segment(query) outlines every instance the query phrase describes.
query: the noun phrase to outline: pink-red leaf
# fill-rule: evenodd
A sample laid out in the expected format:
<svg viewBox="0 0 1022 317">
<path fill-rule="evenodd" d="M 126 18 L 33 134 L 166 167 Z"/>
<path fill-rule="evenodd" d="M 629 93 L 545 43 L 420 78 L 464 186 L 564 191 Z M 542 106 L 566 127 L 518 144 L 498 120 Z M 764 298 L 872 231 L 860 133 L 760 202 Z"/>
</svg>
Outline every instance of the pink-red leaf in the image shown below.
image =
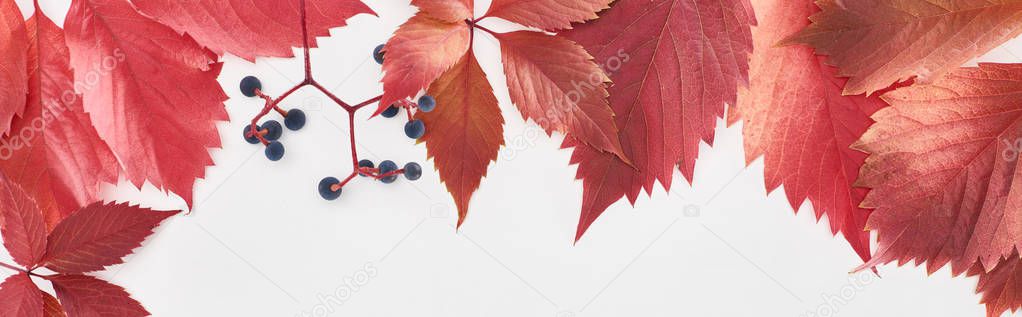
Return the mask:
<svg viewBox="0 0 1022 317">
<path fill-rule="evenodd" d="M 43 216 L 36 203 L 19 185 L 10 181 L 6 176 L 0 175 L 0 233 L 2 233 L 3 243 L 14 261 L 26 268 L 32 268 L 37 265 L 42 258 L 46 250 L 46 241 L 47 229 L 43 220 Z"/>
<path fill-rule="evenodd" d="M 840 68 L 839 76 L 851 78 L 844 90 L 845 94 L 854 95 L 882 90 L 894 83 L 918 76 L 917 82 L 926 82 L 938 78 L 974 58 L 979 56 L 1022 33 L 1022 0 L 859 0 L 853 1 L 817 0 L 822 11 L 810 17 L 814 23 L 785 42 L 806 43 L 816 48 L 817 53 L 829 56 L 828 62 Z"/>
<path fill-rule="evenodd" d="M 583 180 L 583 203 L 577 236 L 581 236 L 605 209 L 624 195 L 633 203 L 642 189 L 651 190 L 656 180 L 666 188 L 670 187 L 675 166 L 679 164 L 682 173 L 688 180 L 692 177 L 700 141 L 712 143 L 716 119 L 724 114 L 724 103 L 735 104 L 738 85 L 746 83 L 748 74 L 748 55 L 752 51 L 751 26 L 755 24 L 749 0 L 702 1 L 659 0 L 655 1 L 618 1 L 597 20 L 584 24 L 562 34 L 585 47 L 608 72 L 615 84 L 609 89 L 611 106 L 615 113 L 624 155 L 632 161 L 631 165 L 586 146 L 577 146 L 571 161 L 578 164 L 578 178 Z"/>
<path fill-rule="evenodd" d="M 471 52 L 432 84 L 428 92 L 435 97 L 438 107 L 430 113 L 418 112 L 416 118 L 421 119 L 431 129 L 419 140 L 426 143 L 428 156 L 433 158 L 441 179 L 454 197 L 459 211 L 459 226 L 464 222 L 472 195 L 486 175 L 489 164 L 496 160 L 500 146 L 504 145 L 503 132 L 504 120 L 486 75 Z"/>
<path fill-rule="evenodd" d="M 227 99 L 216 79 L 222 65 L 215 63 L 210 53 L 191 39 L 138 13 L 127 0 L 74 0 L 65 22 L 65 29 L 76 79 L 86 87 L 76 87 L 83 96 L 85 110 L 91 114 L 98 133 L 110 146 L 123 164 L 127 178 L 138 186 L 147 180 L 157 187 L 169 189 L 191 204 L 195 179 L 205 176 L 205 167 L 213 164 L 207 148 L 220 147 L 220 138 L 214 122 L 228 119 L 222 102 Z"/>
<path fill-rule="evenodd" d="M 445 22 L 454 23 L 460 23 L 473 17 L 474 13 L 474 0 L 412 0 L 412 5 L 419 7 L 420 11 L 431 17 Z"/>
<path fill-rule="evenodd" d="M 938 78 L 931 85 L 915 85 L 895 90 L 881 97 L 892 105 L 879 111 L 872 117 L 876 122 L 854 146 L 870 154 L 861 171 L 857 185 L 873 188 L 862 203 L 862 207 L 875 209 L 866 227 L 878 233 L 878 249 L 868 266 L 896 261 L 900 264 L 927 262 L 929 272 L 933 272 L 950 262 L 956 275 L 969 269 L 979 260 L 986 269 L 992 269 L 1000 260 L 1013 254 L 1022 244 L 1022 181 L 1019 154 L 1022 141 L 1022 64 L 982 64 L 977 68 L 963 68 Z"/>
<path fill-rule="evenodd" d="M 66 311 L 68 316 L 79 317 L 126 317 L 147 316 L 151 315 L 121 287 L 90 276 L 80 275 L 59 275 L 47 278 L 53 285 L 59 299 Z"/>
<path fill-rule="evenodd" d="M 29 97 L 24 117 L 14 120 L 12 135 L 4 140 L 8 146 L 5 151 L 0 151 L 0 168 L 10 180 L 21 185 L 36 201 L 43 215 L 47 228 L 51 229 L 62 219 L 75 210 L 98 199 L 98 193 L 102 182 L 116 182 L 119 167 L 115 157 L 105 142 L 100 139 L 89 116 L 82 107 L 80 96 L 75 93 L 73 75 L 69 65 L 69 55 L 62 30 L 44 15 L 40 9 L 27 23 L 29 34 Z"/>
<path fill-rule="evenodd" d="M 601 151 L 609 152 L 624 158 L 618 136 L 618 129 L 614 121 L 614 114 L 607 101 L 607 84 L 610 80 L 582 47 L 569 40 L 536 32 L 520 31 L 496 35 L 500 42 L 504 68 L 511 99 L 526 119 L 532 119 L 549 133 L 557 131 Z"/>
<path fill-rule="evenodd" d="M 463 22 L 448 23 L 420 14 L 413 17 L 400 27 L 386 45 L 386 58 L 383 65 L 384 75 L 383 79 L 384 91 L 376 115 L 385 110 L 397 100 L 415 96 L 461 59 L 469 51 L 471 33 L 468 25 Z"/>
<path fill-rule="evenodd" d="M 21 115 L 25 107 L 28 80 L 26 72 L 28 42 L 24 20 L 21 12 L 14 0 L 0 0 L 0 60 L 4 61 L 0 65 L 0 136 L 9 133 L 11 122 L 15 115 Z"/>
<path fill-rule="evenodd" d="M 762 155 L 765 165 L 765 184 L 768 191 L 774 191 L 783 184 L 790 205 L 797 210 L 805 200 L 811 201 L 818 220 L 826 214 L 833 234 L 842 233 L 860 257 L 867 261 L 870 257 L 870 234 L 863 229 L 871 211 L 858 207 L 868 190 L 852 187 L 867 155 L 850 148 L 873 122 L 868 116 L 886 105 L 879 97 L 843 96 L 841 90 L 847 80 L 835 77 L 836 69 L 823 64 L 823 58 L 815 56 L 811 48 L 804 46 L 774 46 L 778 41 L 809 24 L 808 17 L 817 10 L 811 1 L 770 0 L 756 2 L 754 8 L 760 23 L 753 30 L 754 44 L 757 48 L 752 56 L 749 88 L 740 91 L 737 105 L 729 114 L 729 123 L 742 120 L 746 160 L 750 164 Z"/>
<path fill-rule="evenodd" d="M 9 317 L 37 317 L 42 314 L 44 307 L 43 299 L 39 295 L 41 291 L 34 283 L 28 274 L 20 273 L 9 277 L 0 285 L 0 316 Z"/>
<path fill-rule="evenodd" d="M 107 266 L 123 263 L 123 257 L 127 256 L 143 242 L 163 220 L 180 212 L 169 212 L 155 211 L 126 204 L 108 204 L 96 203 L 80 210 L 71 215 L 58 225 L 48 237 L 47 251 L 43 262 L 46 267 L 60 273 L 75 274 L 98 271 Z"/>
<path fill-rule="evenodd" d="M 497 17 L 526 26 L 538 28 L 543 30 L 552 31 L 562 30 L 571 28 L 572 23 L 578 23 L 598 18 L 597 13 L 608 8 L 612 0 L 493 0 L 486 16 Z"/>
<path fill-rule="evenodd" d="M 63 308 L 55 297 L 45 292 L 39 291 L 40 295 L 43 301 L 43 317 L 65 317 L 67 316 Z"/>
<path fill-rule="evenodd" d="M 133 0 L 132 2 L 139 11 L 176 30 L 180 33 L 186 33 L 202 45 L 218 54 L 229 53 L 251 61 L 258 57 L 293 57 L 292 47 L 303 46 L 300 1 L 262 0 L 196 0 L 188 1 L 166 0 Z M 358 14 L 376 14 L 359 0 L 306 0 L 309 43 L 311 47 L 316 47 L 316 36 L 330 36 L 329 29 L 346 25 L 346 20 Z"/>
<path fill-rule="evenodd" d="M 1007 311 L 1016 312 L 1022 309 L 1022 258 L 1015 254 L 997 265 L 992 271 L 988 272 L 978 265 L 973 268 L 969 273 L 970 276 L 979 275 L 979 282 L 977 288 L 977 293 L 982 294 L 982 303 L 986 305 L 988 317 L 998 317 Z"/>
</svg>

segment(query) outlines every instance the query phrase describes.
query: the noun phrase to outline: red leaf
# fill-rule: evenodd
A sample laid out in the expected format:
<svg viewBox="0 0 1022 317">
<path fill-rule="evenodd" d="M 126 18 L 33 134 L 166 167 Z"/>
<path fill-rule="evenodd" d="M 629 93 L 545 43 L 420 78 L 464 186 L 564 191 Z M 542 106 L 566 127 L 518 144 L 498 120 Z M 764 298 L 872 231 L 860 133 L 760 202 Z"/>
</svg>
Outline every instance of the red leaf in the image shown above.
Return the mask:
<svg viewBox="0 0 1022 317">
<path fill-rule="evenodd" d="M 428 93 L 435 98 L 439 106 L 430 113 L 420 112 L 416 114 L 416 118 L 421 119 L 431 129 L 419 140 L 426 143 L 429 157 L 433 158 L 440 177 L 454 197 L 459 211 L 458 226 L 464 222 L 472 195 L 486 175 L 489 164 L 496 160 L 500 146 L 504 145 L 503 132 L 504 121 L 490 85 L 474 54 L 470 52 L 458 63 L 431 85 Z"/>
<path fill-rule="evenodd" d="M 122 317 L 149 316 L 150 314 L 121 287 L 90 276 L 80 275 L 58 275 L 47 279 L 52 283 L 60 301 L 69 316 L 80 317 Z"/>
<path fill-rule="evenodd" d="M 46 250 L 46 239 L 47 231 L 41 212 L 33 199 L 17 184 L 12 182 L 0 173 L 0 229 L 5 247 L 15 262 L 27 268 L 34 268 L 42 258 Z"/>
<path fill-rule="evenodd" d="M 381 113 L 397 100 L 415 96 L 462 58 L 468 52 L 470 43 L 470 29 L 465 22 L 450 23 L 444 22 L 422 15 L 416 15 L 400 27 L 386 45 L 386 55 L 392 57 L 385 59 L 383 66 L 384 74 L 383 80 L 384 92 L 375 115 Z"/>
<path fill-rule="evenodd" d="M 43 317 L 65 317 L 67 316 L 63 308 L 58 301 L 58 300 L 51 295 L 47 293 L 40 291 L 41 296 L 43 301 Z"/>
<path fill-rule="evenodd" d="M 36 201 L 43 213 L 47 228 L 51 228 L 62 219 L 75 210 L 98 199 L 98 193 L 102 182 L 116 182 L 119 166 L 108 146 L 99 137 L 92 125 L 91 120 L 82 107 L 80 96 L 75 94 L 73 77 L 69 64 L 69 57 L 62 30 L 44 15 L 40 9 L 27 23 L 29 31 L 29 97 L 24 117 L 15 120 L 12 126 L 14 133 L 4 141 L 7 146 L 6 151 L 0 149 L 0 170 L 7 174 L 10 180 L 20 184 Z"/>
<path fill-rule="evenodd" d="M 949 1 L 923 0 L 910 1 L 894 0 L 859 0 L 853 1 L 817 0 L 821 12 L 811 17 L 813 24 L 787 41 L 808 44 L 816 48 L 817 53 L 829 56 L 828 62 L 840 68 L 839 76 L 851 78 L 844 90 L 845 94 L 872 94 L 897 82 L 920 76 L 917 82 L 938 78 L 974 58 L 979 56 L 1022 33 L 1022 1 L 961 0 Z"/>
<path fill-rule="evenodd" d="M 180 33 L 186 33 L 200 44 L 219 54 L 230 53 L 250 61 L 262 56 L 275 57 L 293 57 L 292 47 L 303 46 L 300 13 L 300 1 L 258 0 L 200 0 L 186 1 L 164 0 L 135 0 L 131 1 L 139 11 L 176 30 Z M 346 25 L 346 20 L 360 13 L 376 14 L 359 0 L 306 0 L 308 29 L 310 37 L 309 47 L 316 47 L 316 36 L 330 36 L 329 29 Z"/>
<path fill-rule="evenodd" d="M 0 0 L 0 60 L 4 60 L 0 65 L 0 135 L 6 135 L 10 130 L 10 124 L 15 115 L 20 115 L 24 112 L 27 90 L 27 76 L 26 72 L 27 56 L 27 47 L 28 43 L 24 21 L 21 11 L 14 0 Z"/>
<path fill-rule="evenodd" d="M 474 0 L 412 0 L 412 5 L 419 7 L 420 11 L 431 17 L 445 22 L 454 23 L 460 23 L 473 17 L 474 13 Z"/>
<path fill-rule="evenodd" d="M 901 265 L 913 260 L 917 263 L 926 261 L 931 273 L 950 262 L 955 275 L 968 270 L 979 260 L 985 268 L 993 268 L 1000 260 L 1013 254 L 1022 244 L 1022 178 L 1018 154 L 1022 140 L 1022 84 L 1022 64 L 982 64 L 977 68 L 964 68 L 938 78 L 930 85 L 915 85 L 884 94 L 882 98 L 892 105 L 872 116 L 877 121 L 854 147 L 870 153 L 856 184 L 871 188 L 861 207 L 876 209 L 867 224 L 867 228 L 878 232 L 879 247 L 868 267 L 896 261 Z"/>
<path fill-rule="evenodd" d="M 40 315 L 44 308 L 42 298 L 38 295 L 41 292 L 28 275 L 24 273 L 21 273 L 8 277 L 0 286 L 0 316 L 11 317 L 36 317 Z"/>
<path fill-rule="evenodd" d="M 215 121 L 228 119 L 222 102 L 227 99 L 216 80 L 222 64 L 215 64 L 209 53 L 188 37 L 181 36 L 171 29 L 137 13 L 126 0 L 74 0 L 65 22 L 65 28 L 76 78 L 87 87 L 77 89 L 83 94 L 85 109 L 90 113 L 100 136 L 109 144 L 124 166 L 126 175 L 137 187 L 147 180 L 155 186 L 168 189 L 181 196 L 190 205 L 193 197 L 192 187 L 196 179 L 205 176 L 205 167 L 214 164 L 206 148 L 221 146 Z"/>
<path fill-rule="evenodd" d="M 988 273 L 980 266 L 975 266 L 969 273 L 970 276 L 979 275 L 979 281 L 976 292 L 982 294 L 982 303 L 987 306 L 987 317 L 998 317 L 1009 310 L 1014 313 L 1022 309 L 1022 264 L 1022 260 L 1017 253 L 996 266 L 996 268 Z"/>
<path fill-rule="evenodd" d="M 597 12 L 607 9 L 613 0 L 532 0 L 528 1 L 514 0 L 493 0 L 486 16 L 497 17 L 526 26 L 551 31 L 570 29 L 572 23 L 579 23 L 597 18 Z"/>
<path fill-rule="evenodd" d="M 536 32 L 522 31 L 498 34 L 508 86 L 512 102 L 518 107 L 524 118 L 532 119 L 549 133 L 559 131 L 598 150 L 610 152 L 624 158 L 618 136 L 618 129 L 614 122 L 614 114 L 608 104 L 606 87 L 609 79 L 583 48 L 569 40 Z"/>
<path fill-rule="evenodd" d="M 68 217 L 55 228 L 48 238 L 49 243 L 43 263 L 48 268 L 59 273 L 74 274 L 98 271 L 107 266 L 123 263 L 123 257 L 128 255 L 144 241 L 162 221 L 180 212 L 163 212 L 121 204 L 108 204 L 96 203 L 80 210 Z"/>
<path fill-rule="evenodd" d="M 579 164 L 578 175 L 584 186 L 582 213 L 577 233 L 579 238 L 604 210 L 623 196 L 634 202 L 642 188 L 650 193 L 656 180 L 670 189 L 674 167 L 679 164 L 682 175 L 691 180 L 700 141 L 711 143 L 717 118 L 723 115 L 724 103 L 735 104 L 738 84 L 747 82 L 748 63 L 747 56 L 753 50 L 750 27 L 756 23 L 748 0 L 697 1 L 658 0 L 651 3 L 647 1 L 618 1 L 600 19 L 581 25 L 563 34 L 589 50 L 611 75 L 614 85 L 609 89 L 611 106 L 615 113 L 624 155 L 632 161 L 631 165 L 586 146 L 577 146 L 571 162 Z"/>
<path fill-rule="evenodd" d="M 835 77 L 837 70 L 822 63 L 823 59 L 814 55 L 812 48 L 804 46 L 774 46 L 778 41 L 808 24 L 807 18 L 817 10 L 811 1 L 774 0 L 757 2 L 755 9 L 761 25 L 753 29 L 754 45 L 758 48 L 751 59 L 750 88 L 740 92 L 736 109 L 728 113 L 730 124 L 742 119 L 747 163 L 751 163 L 762 155 L 765 163 L 765 184 L 768 191 L 773 191 L 783 184 L 790 205 L 797 211 L 805 199 L 811 201 L 818 220 L 826 214 L 833 234 L 842 233 L 861 258 L 868 261 L 870 257 L 870 234 L 864 230 L 870 211 L 858 207 L 868 190 L 852 187 L 867 155 L 850 148 L 873 122 L 868 116 L 887 105 L 877 97 L 843 96 L 841 89 L 848 80 Z"/>
</svg>

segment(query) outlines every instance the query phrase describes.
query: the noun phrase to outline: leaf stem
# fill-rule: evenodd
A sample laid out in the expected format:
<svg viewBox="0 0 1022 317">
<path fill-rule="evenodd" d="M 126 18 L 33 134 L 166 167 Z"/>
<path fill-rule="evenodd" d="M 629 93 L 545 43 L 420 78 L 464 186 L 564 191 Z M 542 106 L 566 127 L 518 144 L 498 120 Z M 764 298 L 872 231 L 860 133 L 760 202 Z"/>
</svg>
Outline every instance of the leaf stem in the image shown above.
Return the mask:
<svg viewBox="0 0 1022 317">
<path fill-rule="evenodd" d="M 28 271 L 22 268 L 15 266 L 2 262 L 0 262 L 0 267 L 4 267 L 5 268 L 23 273 L 29 273 Z"/>
</svg>

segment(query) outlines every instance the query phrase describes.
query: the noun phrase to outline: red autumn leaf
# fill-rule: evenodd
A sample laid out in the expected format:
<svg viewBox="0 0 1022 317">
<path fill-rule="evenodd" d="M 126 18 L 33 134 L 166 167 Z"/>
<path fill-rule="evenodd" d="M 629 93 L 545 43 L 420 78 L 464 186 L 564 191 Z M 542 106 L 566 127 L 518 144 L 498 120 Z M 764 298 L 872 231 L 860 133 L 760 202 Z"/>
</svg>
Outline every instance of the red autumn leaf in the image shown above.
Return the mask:
<svg viewBox="0 0 1022 317">
<path fill-rule="evenodd" d="M 0 150 L 0 169 L 13 181 L 21 185 L 35 200 L 43 214 L 47 228 L 51 228 L 62 219 L 75 210 L 98 199 L 98 193 L 102 182 L 112 183 L 117 181 L 118 163 L 106 143 L 100 139 L 82 105 L 80 97 L 74 91 L 74 80 L 69 64 L 69 55 L 62 30 L 43 14 L 41 10 L 37 10 L 35 15 L 27 22 L 29 33 L 29 96 L 24 116 L 15 120 L 12 126 L 14 133 L 4 140 L 6 148 Z"/>
<path fill-rule="evenodd" d="M 381 113 L 397 100 L 414 96 L 424 89 L 457 62 L 468 52 L 470 45 L 471 29 L 463 22 L 443 22 L 424 15 L 416 15 L 400 27 L 386 45 L 385 53 L 389 58 L 385 59 L 383 66 L 384 74 L 383 80 L 384 92 L 375 115 Z"/>
<path fill-rule="evenodd" d="M 162 221 L 180 212 L 161 212 L 124 204 L 107 204 L 97 203 L 79 210 L 60 223 L 49 235 L 46 255 L 43 261 L 45 267 L 60 273 L 75 274 L 98 271 L 107 266 L 123 263 L 123 257 L 128 255 L 142 243 Z"/>
<path fill-rule="evenodd" d="M 571 162 L 578 164 L 578 178 L 583 180 L 583 206 L 577 233 L 578 239 L 608 206 L 626 196 L 633 204 L 641 189 L 651 192 L 655 181 L 670 189 L 674 167 L 680 164 L 682 175 L 691 180 L 700 140 L 712 144 L 716 120 L 724 114 L 724 103 L 735 104 L 738 85 L 747 82 L 748 63 L 747 56 L 753 50 L 750 27 L 756 23 L 748 0 L 702 1 L 689 2 L 672 0 L 659 0 L 651 3 L 643 1 L 618 1 L 597 20 L 584 24 L 562 34 L 585 47 L 608 72 L 615 85 L 609 88 L 611 104 L 625 154 L 632 162 L 631 166 L 613 156 L 585 146 L 576 146 Z"/>
<path fill-rule="evenodd" d="M 470 53 L 432 84 L 428 93 L 435 98 L 439 106 L 430 113 L 418 112 L 415 117 L 422 120 L 431 130 L 419 140 L 426 143 L 429 158 L 433 158 L 440 177 L 454 197 L 459 211 L 459 226 L 465 219 L 471 197 L 486 174 L 488 165 L 496 160 L 500 146 L 504 145 L 503 132 L 504 121 L 490 85 L 474 54 Z"/>
<path fill-rule="evenodd" d="M 0 285 L 0 316 L 20 317 L 35 316 L 39 316 L 44 309 L 42 297 L 39 296 L 40 290 L 26 273 L 20 273 L 9 277 Z"/>
<path fill-rule="evenodd" d="M 213 56 L 194 41 L 140 14 L 125 0 L 74 0 L 65 22 L 65 29 L 75 77 L 85 87 L 76 87 L 83 95 L 85 110 L 89 112 L 100 136 L 109 144 L 124 166 L 126 177 L 139 187 L 146 179 L 155 186 L 173 191 L 191 205 L 195 180 L 204 176 L 206 166 L 214 164 L 207 149 L 220 146 L 220 138 L 214 122 L 228 119 L 222 102 L 227 99 L 216 79 L 222 64 L 214 63 Z"/>
<path fill-rule="evenodd" d="M 829 56 L 828 62 L 840 68 L 839 76 L 851 78 L 844 90 L 845 94 L 869 94 L 886 88 L 893 83 L 920 76 L 916 81 L 928 82 L 932 79 L 937 79 L 968 61 L 979 56 L 1022 33 L 1022 0 L 959 0 L 947 1 L 925 0 L 911 1 L 889 0 L 861 0 L 855 1 L 817 0 L 821 12 L 811 17 L 813 24 L 787 41 L 809 44 L 817 49 L 817 53 Z"/>
<path fill-rule="evenodd" d="M 600 151 L 607 151 L 625 159 L 618 136 L 618 129 L 614 121 L 614 114 L 607 102 L 607 84 L 610 80 L 583 48 L 569 40 L 536 32 L 520 31 L 496 35 L 500 42 L 504 68 L 511 99 L 525 118 L 533 120 L 548 132 L 559 131 Z"/>
<path fill-rule="evenodd" d="M 63 308 L 55 297 L 45 292 L 41 291 L 40 292 L 43 302 L 43 317 L 65 317 L 67 316 Z"/>
<path fill-rule="evenodd" d="M 258 57 L 293 57 L 292 47 L 302 46 L 300 1 L 259 0 L 206 0 L 186 1 L 164 0 L 133 0 L 132 2 L 139 11 L 172 28 L 181 33 L 186 33 L 200 44 L 219 54 L 230 53 L 251 61 Z M 316 47 L 315 36 L 329 36 L 329 29 L 346 25 L 346 20 L 360 13 L 376 14 L 359 0 L 306 0 L 307 21 L 310 47 Z"/>
<path fill-rule="evenodd" d="M 974 266 L 969 273 L 970 276 L 979 275 L 979 281 L 976 292 L 982 294 L 982 303 L 987 306 L 987 317 L 997 317 L 1010 310 L 1013 313 L 1022 309 L 1022 260 L 1017 253 L 998 264 L 994 270 L 987 272 L 980 266 Z"/>
<path fill-rule="evenodd" d="M 473 17 L 474 11 L 474 0 L 412 0 L 412 5 L 419 7 L 420 11 L 431 17 L 445 22 L 454 23 L 460 23 Z"/>
<path fill-rule="evenodd" d="M 0 65 L 0 135 L 8 134 L 11 122 L 15 115 L 21 115 L 25 107 L 28 80 L 26 72 L 27 56 L 27 48 L 28 44 L 24 19 L 20 10 L 14 0 L 0 0 L 0 60 L 4 61 Z"/>
<path fill-rule="evenodd" d="M 121 287 L 90 276 L 80 275 L 59 275 L 47 278 L 53 285 L 58 298 L 69 316 L 82 317 L 116 316 L 120 317 L 149 316 L 150 314 Z"/>
<path fill-rule="evenodd" d="M 843 96 L 841 90 L 847 80 L 835 77 L 836 69 L 823 63 L 823 58 L 815 56 L 811 48 L 804 46 L 773 46 L 779 41 L 808 24 L 807 17 L 817 10 L 811 1 L 774 0 L 757 2 L 754 8 L 760 24 L 752 30 L 755 50 L 751 60 L 749 88 L 740 91 L 737 105 L 729 114 L 729 124 L 742 120 L 746 160 L 750 164 L 762 155 L 765 165 L 765 184 L 768 191 L 774 191 L 783 184 L 789 204 L 797 210 L 805 200 L 811 201 L 818 220 L 826 214 L 833 234 L 842 233 L 863 260 L 870 259 L 870 234 L 863 229 L 871 211 L 858 207 L 868 190 L 852 187 L 867 155 L 850 148 L 873 122 L 868 116 L 886 105 L 879 97 Z"/>
<path fill-rule="evenodd" d="M 533 0 L 529 1 L 511 0 L 493 0 L 486 16 L 497 17 L 526 26 L 551 31 L 570 29 L 572 23 L 578 23 L 598 18 L 597 12 L 607 9 L 613 0 Z"/>
<path fill-rule="evenodd" d="M 930 85 L 916 85 L 895 90 L 881 96 L 892 106 L 879 111 L 872 117 L 876 122 L 854 146 L 870 154 L 863 167 L 857 185 L 872 188 L 861 207 L 875 209 L 867 224 L 867 228 L 878 233 L 878 249 L 868 266 L 898 261 L 899 265 L 914 260 L 918 263 L 925 261 L 932 273 L 950 262 L 955 275 L 968 270 L 978 261 L 988 270 L 1022 246 L 1022 181 L 1019 156 L 1022 141 L 1022 64 L 982 64 L 977 68 L 963 68 L 938 78 Z"/>
<path fill-rule="evenodd" d="M 43 216 L 36 203 L 19 185 L 13 183 L 0 173 L 0 235 L 2 235 L 4 246 L 9 252 L 15 262 L 25 267 L 33 267 L 39 264 L 46 250 L 46 243 L 47 229 L 43 220 Z"/>
</svg>

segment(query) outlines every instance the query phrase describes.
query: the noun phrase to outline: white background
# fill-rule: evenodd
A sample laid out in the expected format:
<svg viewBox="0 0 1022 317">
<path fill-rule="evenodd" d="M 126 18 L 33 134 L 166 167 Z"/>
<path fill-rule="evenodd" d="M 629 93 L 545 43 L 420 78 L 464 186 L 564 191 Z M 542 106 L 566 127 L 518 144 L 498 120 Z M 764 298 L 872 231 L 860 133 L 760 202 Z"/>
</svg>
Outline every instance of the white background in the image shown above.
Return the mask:
<svg viewBox="0 0 1022 317">
<path fill-rule="evenodd" d="M 634 208 L 624 200 L 612 206 L 577 245 L 572 244 L 579 213 L 582 188 L 569 161 L 570 151 L 559 150 L 560 137 L 548 138 L 523 120 L 508 99 L 496 41 L 482 33 L 476 49 L 504 112 L 506 147 L 473 199 L 469 220 L 456 232 L 454 203 L 425 159 L 425 149 L 403 135 L 401 119 L 367 119 L 368 111 L 356 118 L 359 154 L 373 160 L 417 161 L 427 167 L 422 180 L 385 185 L 357 178 L 335 203 L 319 199 L 315 186 L 323 176 L 344 176 L 350 172 L 346 114 L 317 92 L 303 89 L 283 105 L 305 109 L 310 119 L 305 130 L 285 133 L 286 158 L 277 164 L 264 159 L 261 147 L 249 145 L 239 136 L 243 125 L 260 109 L 260 101 L 242 97 L 236 86 L 245 75 L 260 76 L 268 93 L 280 94 L 303 78 L 300 59 L 260 59 L 254 64 L 228 55 L 220 81 L 231 98 L 226 105 L 233 122 L 220 124 L 224 149 L 210 150 L 217 164 L 197 183 L 194 213 L 169 220 L 127 263 L 98 274 L 126 288 L 156 316 L 758 316 L 986 316 L 972 279 L 952 278 L 947 269 L 928 277 L 922 268 L 881 266 L 882 279 L 866 274 L 847 274 L 861 262 L 842 239 L 831 236 L 825 223 L 817 224 L 807 203 L 796 216 L 780 192 L 764 193 L 761 161 L 745 168 L 739 127 L 719 126 L 717 145 L 702 146 L 693 187 L 680 180 L 669 193 L 658 188 L 651 197 L 642 197 Z M 406 1 L 367 1 L 380 17 L 361 15 L 350 20 L 350 26 L 334 30 L 312 54 L 317 79 L 347 102 L 356 103 L 381 94 L 380 67 L 370 60 L 370 52 L 415 12 Z M 165 209 L 185 208 L 181 199 L 166 197 L 149 185 L 140 192 L 123 182 L 120 186 L 108 186 L 108 197 Z M 1016 40 L 992 52 L 984 61 L 1020 62 L 1012 50 L 1022 52 L 1022 41 Z M 60 25 L 70 1 L 44 0 L 43 9 Z M 18 0 L 26 16 L 32 13 L 30 0 Z M 489 1 L 482 0 L 476 13 L 484 13 Z"/>
</svg>

